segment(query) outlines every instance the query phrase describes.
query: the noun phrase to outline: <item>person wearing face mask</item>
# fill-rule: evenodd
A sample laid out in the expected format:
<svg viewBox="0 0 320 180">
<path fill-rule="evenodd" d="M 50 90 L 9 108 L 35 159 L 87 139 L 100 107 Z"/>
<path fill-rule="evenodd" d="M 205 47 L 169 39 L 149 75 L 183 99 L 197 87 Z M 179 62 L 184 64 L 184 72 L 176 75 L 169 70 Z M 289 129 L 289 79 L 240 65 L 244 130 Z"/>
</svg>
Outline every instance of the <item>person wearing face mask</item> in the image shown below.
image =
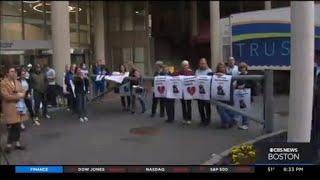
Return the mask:
<svg viewBox="0 0 320 180">
<path fill-rule="evenodd" d="M 5 69 L 6 76 L 1 82 L 0 88 L 1 86 L 2 107 L 3 115 L 7 125 L 8 130 L 7 143 L 5 150 L 6 153 L 10 153 L 12 149 L 12 144 L 15 143 L 15 149 L 19 150 L 23 150 L 26 148 L 20 144 L 21 121 L 21 120 L 27 114 L 24 114 L 19 111 L 18 112 L 17 104 L 19 101 L 25 97 L 25 92 L 23 89 L 21 84 L 17 79 L 15 68 L 11 67 L 9 67 Z"/>
<path fill-rule="evenodd" d="M 35 109 L 35 120 L 38 121 L 39 121 L 39 115 L 40 103 L 42 103 L 42 116 L 48 119 L 51 117 L 47 114 L 47 99 L 48 81 L 46 75 L 42 70 L 40 64 L 36 64 L 35 67 L 35 71 L 31 74 L 30 79 L 31 77 L 30 82 L 31 88 L 33 89 L 35 105 L 34 107 Z"/>
</svg>

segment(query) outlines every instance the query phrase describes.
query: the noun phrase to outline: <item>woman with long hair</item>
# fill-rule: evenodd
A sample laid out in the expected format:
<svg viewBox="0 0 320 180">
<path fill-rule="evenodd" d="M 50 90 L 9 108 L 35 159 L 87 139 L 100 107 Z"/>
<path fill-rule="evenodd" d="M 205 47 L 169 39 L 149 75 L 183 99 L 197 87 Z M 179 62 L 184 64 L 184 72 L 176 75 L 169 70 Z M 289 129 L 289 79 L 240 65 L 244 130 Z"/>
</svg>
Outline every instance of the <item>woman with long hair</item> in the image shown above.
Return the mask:
<svg viewBox="0 0 320 180">
<path fill-rule="evenodd" d="M 131 98 L 130 100 L 130 95 L 121 95 L 121 99 L 122 111 L 129 111 L 130 109 L 130 104 Z M 126 66 L 123 64 L 122 63 L 119 67 L 119 71 L 121 75 L 124 75 L 127 71 L 128 73 Z M 130 80 L 127 78 L 125 78 L 122 83 L 121 85 L 123 85 L 127 83 L 129 83 Z M 128 90 L 129 92 L 129 89 Z"/>
</svg>

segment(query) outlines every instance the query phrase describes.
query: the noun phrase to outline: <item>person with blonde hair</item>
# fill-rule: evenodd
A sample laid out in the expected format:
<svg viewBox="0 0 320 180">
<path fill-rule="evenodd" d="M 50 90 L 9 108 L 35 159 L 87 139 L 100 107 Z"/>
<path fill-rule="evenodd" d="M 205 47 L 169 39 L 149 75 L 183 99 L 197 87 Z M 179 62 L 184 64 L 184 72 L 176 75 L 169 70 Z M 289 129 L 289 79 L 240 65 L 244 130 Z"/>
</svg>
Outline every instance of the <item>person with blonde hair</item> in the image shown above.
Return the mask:
<svg viewBox="0 0 320 180">
<path fill-rule="evenodd" d="M 5 150 L 6 153 L 10 153 L 12 148 L 12 143 L 15 143 L 15 149 L 19 150 L 23 150 L 26 148 L 20 144 L 21 122 L 27 115 L 20 105 L 19 107 L 17 103 L 26 96 L 26 92 L 23 88 L 21 84 L 17 79 L 16 69 L 12 67 L 9 67 L 5 69 L 6 76 L 1 82 L 0 88 L 1 94 L 3 115 L 7 125 L 8 130 L 7 143 Z"/>
<path fill-rule="evenodd" d="M 191 125 L 192 113 L 192 100 L 187 100 L 181 99 L 181 102 L 183 114 L 184 123 L 189 125 L 190 123 Z M 181 64 L 182 69 L 179 74 L 180 75 L 187 76 L 191 76 L 195 75 L 193 71 L 191 70 L 189 65 L 189 61 L 185 60 L 183 60 Z"/>
</svg>

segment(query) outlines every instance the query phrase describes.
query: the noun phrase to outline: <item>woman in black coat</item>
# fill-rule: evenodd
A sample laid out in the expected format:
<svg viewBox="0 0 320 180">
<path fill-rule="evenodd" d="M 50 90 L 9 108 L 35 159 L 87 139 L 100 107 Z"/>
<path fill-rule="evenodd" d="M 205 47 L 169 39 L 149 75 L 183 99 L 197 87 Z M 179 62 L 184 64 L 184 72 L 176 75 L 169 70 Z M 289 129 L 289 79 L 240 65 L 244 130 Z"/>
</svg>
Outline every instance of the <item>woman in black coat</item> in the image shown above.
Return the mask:
<svg viewBox="0 0 320 180">
<path fill-rule="evenodd" d="M 76 75 L 73 79 L 73 81 L 75 88 L 76 103 L 77 111 L 80 122 L 83 122 L 88 121 L 87 112 L 87 100 L 86 96 L 88 93 L 89 86 L 89 82 L 88 78 L 84 75 L 79 67 L 77 67 L 75 73 L 76 71 Z"/>
</svg>

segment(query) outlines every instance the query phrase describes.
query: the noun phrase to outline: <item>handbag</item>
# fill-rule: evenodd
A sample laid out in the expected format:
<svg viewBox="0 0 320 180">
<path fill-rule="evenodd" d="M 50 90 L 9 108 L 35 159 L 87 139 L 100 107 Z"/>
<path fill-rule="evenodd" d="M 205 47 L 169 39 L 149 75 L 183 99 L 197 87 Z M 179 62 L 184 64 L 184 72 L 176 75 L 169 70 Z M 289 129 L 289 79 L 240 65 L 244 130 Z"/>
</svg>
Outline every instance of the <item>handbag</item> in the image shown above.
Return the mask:
<svg viewBox="0 0 320 180">
<path fill-rule="evenodd" d="M 21 115 L 25 115 L 27 112 L 27 108 L 23 99 L 20 99 L 16 104 L 17 113 Z"/>
</svg>

